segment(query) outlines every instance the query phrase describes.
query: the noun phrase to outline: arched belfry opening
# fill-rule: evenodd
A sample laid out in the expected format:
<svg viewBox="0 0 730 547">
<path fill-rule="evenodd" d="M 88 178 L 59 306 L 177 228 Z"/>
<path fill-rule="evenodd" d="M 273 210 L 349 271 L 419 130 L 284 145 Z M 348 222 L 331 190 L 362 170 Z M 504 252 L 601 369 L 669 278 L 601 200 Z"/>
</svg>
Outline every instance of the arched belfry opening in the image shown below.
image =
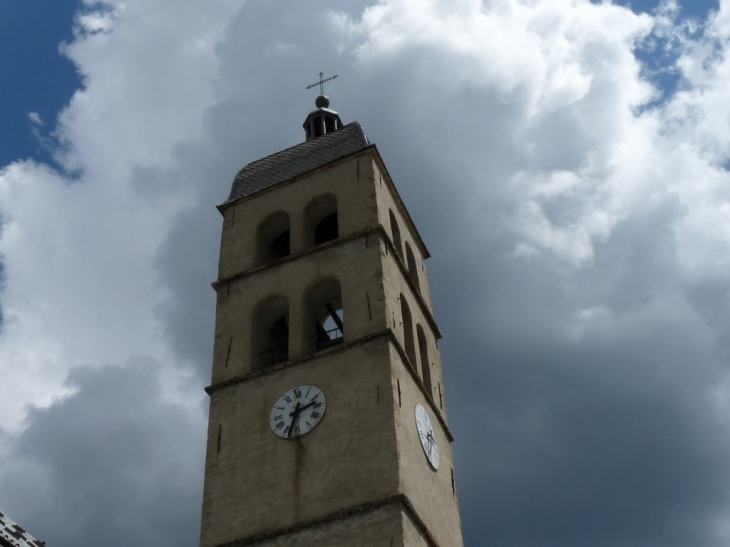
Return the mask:
<svg viewBox="0 0 730 547">
<path fill-rule="evenodd" d="M 328 108 L 330 103 L 328 98 L 324 95 L 319 95 L 315 101 L 316 110 L 311 111 L 303 123 L 306 139 L 308 141 L 333 132 L 337 130 L 342 129 L 343 125 L 338 113 Z"/>
<path fill-rule="evenodd" d="M 305 223 L 306 231 L 305 240 L 307 247 L 321 244 L 338 238 L 339 234 L 337 208 L 337 203 L 336 198 L 329 194 L 313 199 L 305 210 Z"/>
<path fill-rule="evenodd" d="M 327 215 L 315 225 L 314 237 L 315 246 L 338 238 L 338 232 L 337 213 L 335 212 Z"/>
<path fill-rule="evenodd" d="M 335 279 L 327 279 L 321 281 L 311 288 L 307 295 L 306 302 L 306 309 L 307 317 L 304 322 L 305 334 L 308 345 L 309 353 L 342 343 L 344 336 L 344 313 L 342 305 L 341 288 L 340 283 Z"/>
<path fill-rule="evenodd" d="M 252 342 L 251 346 L 253 351 L 252 360 L 252 371 L 261 370 L 269 366 L 289 360 L 289 309 L 288 300 L 282 296 L 274 296 L 266 300 L 257 307 L 254 313 L 253 322 Z"/>
<path fill-rule="evenodd" d="M 258 263 L 263 264 L 276 259 L 281 258 L 290 254 L 290 219 L 288 214 L 283 212 L 277 212 L 268 217 L 260 226 L 258 230 L 257 247 Z"/>
</svg>

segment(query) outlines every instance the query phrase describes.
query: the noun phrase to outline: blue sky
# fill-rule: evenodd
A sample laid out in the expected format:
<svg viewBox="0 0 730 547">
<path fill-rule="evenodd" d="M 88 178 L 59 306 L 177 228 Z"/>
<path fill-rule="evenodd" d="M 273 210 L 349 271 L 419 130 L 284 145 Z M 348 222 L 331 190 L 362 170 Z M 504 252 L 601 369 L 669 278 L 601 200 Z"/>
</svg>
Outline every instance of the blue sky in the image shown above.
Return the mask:
<svg viewBox="0 0 730 547">
<path fill-rule="evenodd" d="M 718 8 L 718 2 L 714 0 L 696 0 L 694 1 L 686 1 L 680 3 L 681 13 L 686 17 L 695 17 L 704 18 L 709 10 Z M 637 12 L 650 12 L 655 9 L 659 2 L 650 0 L 638 0 L 634 1 L 619 1 L 614 3 L 630 7 Z"/>
<path fill-rule="evenodd" d="M 0 103 L 3 107 L 0 111 L 0 164 L 4 165 L 16 159 L 31 157 L 44 161 L 49 159 L 48 151 L 35 137 L 28 119 L 28 112 L 37 111 L 46 123 L 52 125 L 56 115 L 70 99 L 74 91 L 81 85 L 73 64 L 59 53 L 59 45 L 72 39 L 73 18 L 78 5 L 77 0 L 1 0 L 0 5 L 0 71 L 3 83 L 0 89 Z"/>
<path fill-rule="evenodd" d="M 475 547 L 725 547 L 730 540 L 730 198 L 730 1 L 686 3 L 675 17 L 656 17 L 656 2 L 610 4 L 585 0 L 122 0 L 0 0 L 0 311 L 0 378 L 0 509 L 51 546 L 195 547 L 199 531 L 207 400 L 202 388 L 210 382 L 220 221 L 216 206 L 227 198 L 235 172 L 248 163 L 302 141 L 302 123 L 316 95 L 303 89 L 321 72 L 340 75 L 325 89 L 344 122 L 359 121 L 379 151 L 432 257 L 426 262 L 444 366 L 444 384 L 466 546 Z"/>
</svg>

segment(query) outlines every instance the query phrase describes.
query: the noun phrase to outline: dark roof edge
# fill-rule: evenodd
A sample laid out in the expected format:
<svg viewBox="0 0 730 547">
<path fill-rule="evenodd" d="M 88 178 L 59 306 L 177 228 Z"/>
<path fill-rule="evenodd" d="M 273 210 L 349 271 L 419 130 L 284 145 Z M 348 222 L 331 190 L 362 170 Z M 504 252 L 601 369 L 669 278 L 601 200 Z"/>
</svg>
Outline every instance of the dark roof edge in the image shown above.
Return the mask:
<svg viewBox="0 0 730 547">
<path fill-rule="evenodd" d="M 232 194 L 240 175 L 248 168 L 255 165 L 264 163 L 276 156 L 285 155 L 290 151 L 301 146 L 309 143 L 315 139 L 298 143 L 250 162 L 245 165 L 237 171 L 233 181 Z M 317 139 L 328 138 L 334 135 L 340 134 L 341 130 L 352 129 L 356 129 L 364 142 L 368 144 L 366 147 L 372 144 L 368 138 L 361 124 L 355 120 L 343 126 L 340 130 L 322 136 Z M 231 199 L 230 195 L 224 202 L 217 206 L 219 210 L 231 203 L 233 203 L 244 197 L 251 194 L 246 195 Z M 300 173 L 290 178 L 295 178 L 303 173 Z M 310 172 L 319 167 L 316 167 L 306 172 Z M 279 182 L 284 182 L 292 179 L 287 179 Z M 257 191 L 252 193 L 259 193 Z"/>
<path fill-rule="evenodd" d="M 255 163 L 263 162 L 269 158 L 282 154 L 294 148 L 296 148 L 310 141 L 302 141 L 286 148 L 272 153 L 267 155 L 263 157 L 252 161 L 245 165 L 244 168 Z M 343 125 L 342 130 L 350 126 L 356 126 L 362 134 L 366 141 L 369 142 L 362 126 L 357 120 L 351 122 Z M 337 132 L 333 132 L 331 133 L 327 133 L 327 135 L 332 135 Z M 316 112 L 317 110 L 313 111 Z"/>
<path fill-rule="evenodd" d="M 300 173 L 293 177 L 281 181 L 253 193 L 242 196 L 230 201 L 215 206 L 223 216 L 225 210 L 234 205 L 246 199 L 259 195 L 277 187 L 282 184 L 291 182 L 320 169 L 356 155 L 375 147 L 372 143 L 356 151 L 304 172 Z M 354 124 L 358 122 L 350 122 Z"/>
<path fill-rule="evenodd" d="M 259 195 L 275 188 L 282 184 L 296 180 L 322 168 L 336 163 L 369 150 L 374 150 L 376 162 L 386 176 L 387 180 L 395 198 L 397 205 L 402 212 L 412 231 L 415 234 L 417 242 L 425 259 L 432 257 L 423 240 L 390 175 L 377 147 L 374 143 L 370 144 L 356 151 L 314 168 L 290 178 L 258 191 L 223 203 L 216 206 L 221 215 L 224 215 L 225 210 L 234 205 L 242 201 Z M 350 122 L 353 124 L 358 124 L 364 136 L 362 128 L 358 122 Z"/>
</svg>

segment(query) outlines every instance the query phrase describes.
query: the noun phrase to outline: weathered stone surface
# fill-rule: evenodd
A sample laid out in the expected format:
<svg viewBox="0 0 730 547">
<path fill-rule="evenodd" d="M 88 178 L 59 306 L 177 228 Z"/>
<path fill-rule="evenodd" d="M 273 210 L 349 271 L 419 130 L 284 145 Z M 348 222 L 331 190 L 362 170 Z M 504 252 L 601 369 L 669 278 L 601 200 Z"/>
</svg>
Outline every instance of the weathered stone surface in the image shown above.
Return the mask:
<svg viewBox="0 0 730 547">
<path fill-rule="evenodd" d="M 201 543 L 203 547 L 226 545 L 373 546 L 462 546 L 458 504 L 452 482 L 451 434 L 447 427 L 438 339 L 441 335 L 434 320 L 424 260 L 429 255 L 394 187 L 375 147 L 371 147 L 233 202 L 225 208 L 217 290 L 216 338 L 214 351 Z M 294 439 L 282 439 L 271 432 L 268 415 L 279 396 L 297 385 L 316 385 L 327 397 L 326 415 L 312 432 Z M 318 350 L 311 340 L 313 320 L 310 292 L 319 282 L 335 279 L 339 284 L 344 322 L 343 343 Z M 279 310 L 288 310 L 288 359 L 267 367 L 262 362 L 257 324 L 260 310 L 275 299 Z M 441 465 L 437 472 L 430 468 L 416 432 L 414 409 L 418 402 L 428 409 L 439 446 Z M 315 247 L 313 232 L 316 213 L 321 216 L 324 205 L 310 209 L 309 205 L 323 196 L 333 196 L 317 203 L 336 203 L 339 237 Z M 266 231 L 275 213 L 277 230 L 288 216 L 290 255 L 268 261 Z"/>
</svg>

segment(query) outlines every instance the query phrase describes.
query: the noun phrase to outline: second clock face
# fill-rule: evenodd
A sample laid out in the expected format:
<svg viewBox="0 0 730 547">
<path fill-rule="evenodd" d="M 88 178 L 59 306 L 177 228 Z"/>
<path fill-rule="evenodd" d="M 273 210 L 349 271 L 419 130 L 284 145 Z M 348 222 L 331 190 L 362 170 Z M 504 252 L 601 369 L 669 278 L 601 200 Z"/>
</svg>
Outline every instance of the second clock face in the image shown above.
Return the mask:
<svg viewBox="0 0 730 547">
<path fill-rule="evenodd" d="M 274 405 L 270 415 L 270 424 L 273 432 L 283 438 L 291 438 L 303 435 L 312 430 L 322 419 L 326 406 L 325 397 L 321 390 L 313 386 L 304 385 L 293 388 L 281 396 Z"/>
<path fill-rule="evenodd" d="M 421 444 L 428 461 L 434 470 L 438 470 L 439 466 L 439 454 L 434 431 L 432 427 L 430 419 L 425 409 L 421 404 L 417 404 L 415 410 L 416 425 Z"/>
</svg>

